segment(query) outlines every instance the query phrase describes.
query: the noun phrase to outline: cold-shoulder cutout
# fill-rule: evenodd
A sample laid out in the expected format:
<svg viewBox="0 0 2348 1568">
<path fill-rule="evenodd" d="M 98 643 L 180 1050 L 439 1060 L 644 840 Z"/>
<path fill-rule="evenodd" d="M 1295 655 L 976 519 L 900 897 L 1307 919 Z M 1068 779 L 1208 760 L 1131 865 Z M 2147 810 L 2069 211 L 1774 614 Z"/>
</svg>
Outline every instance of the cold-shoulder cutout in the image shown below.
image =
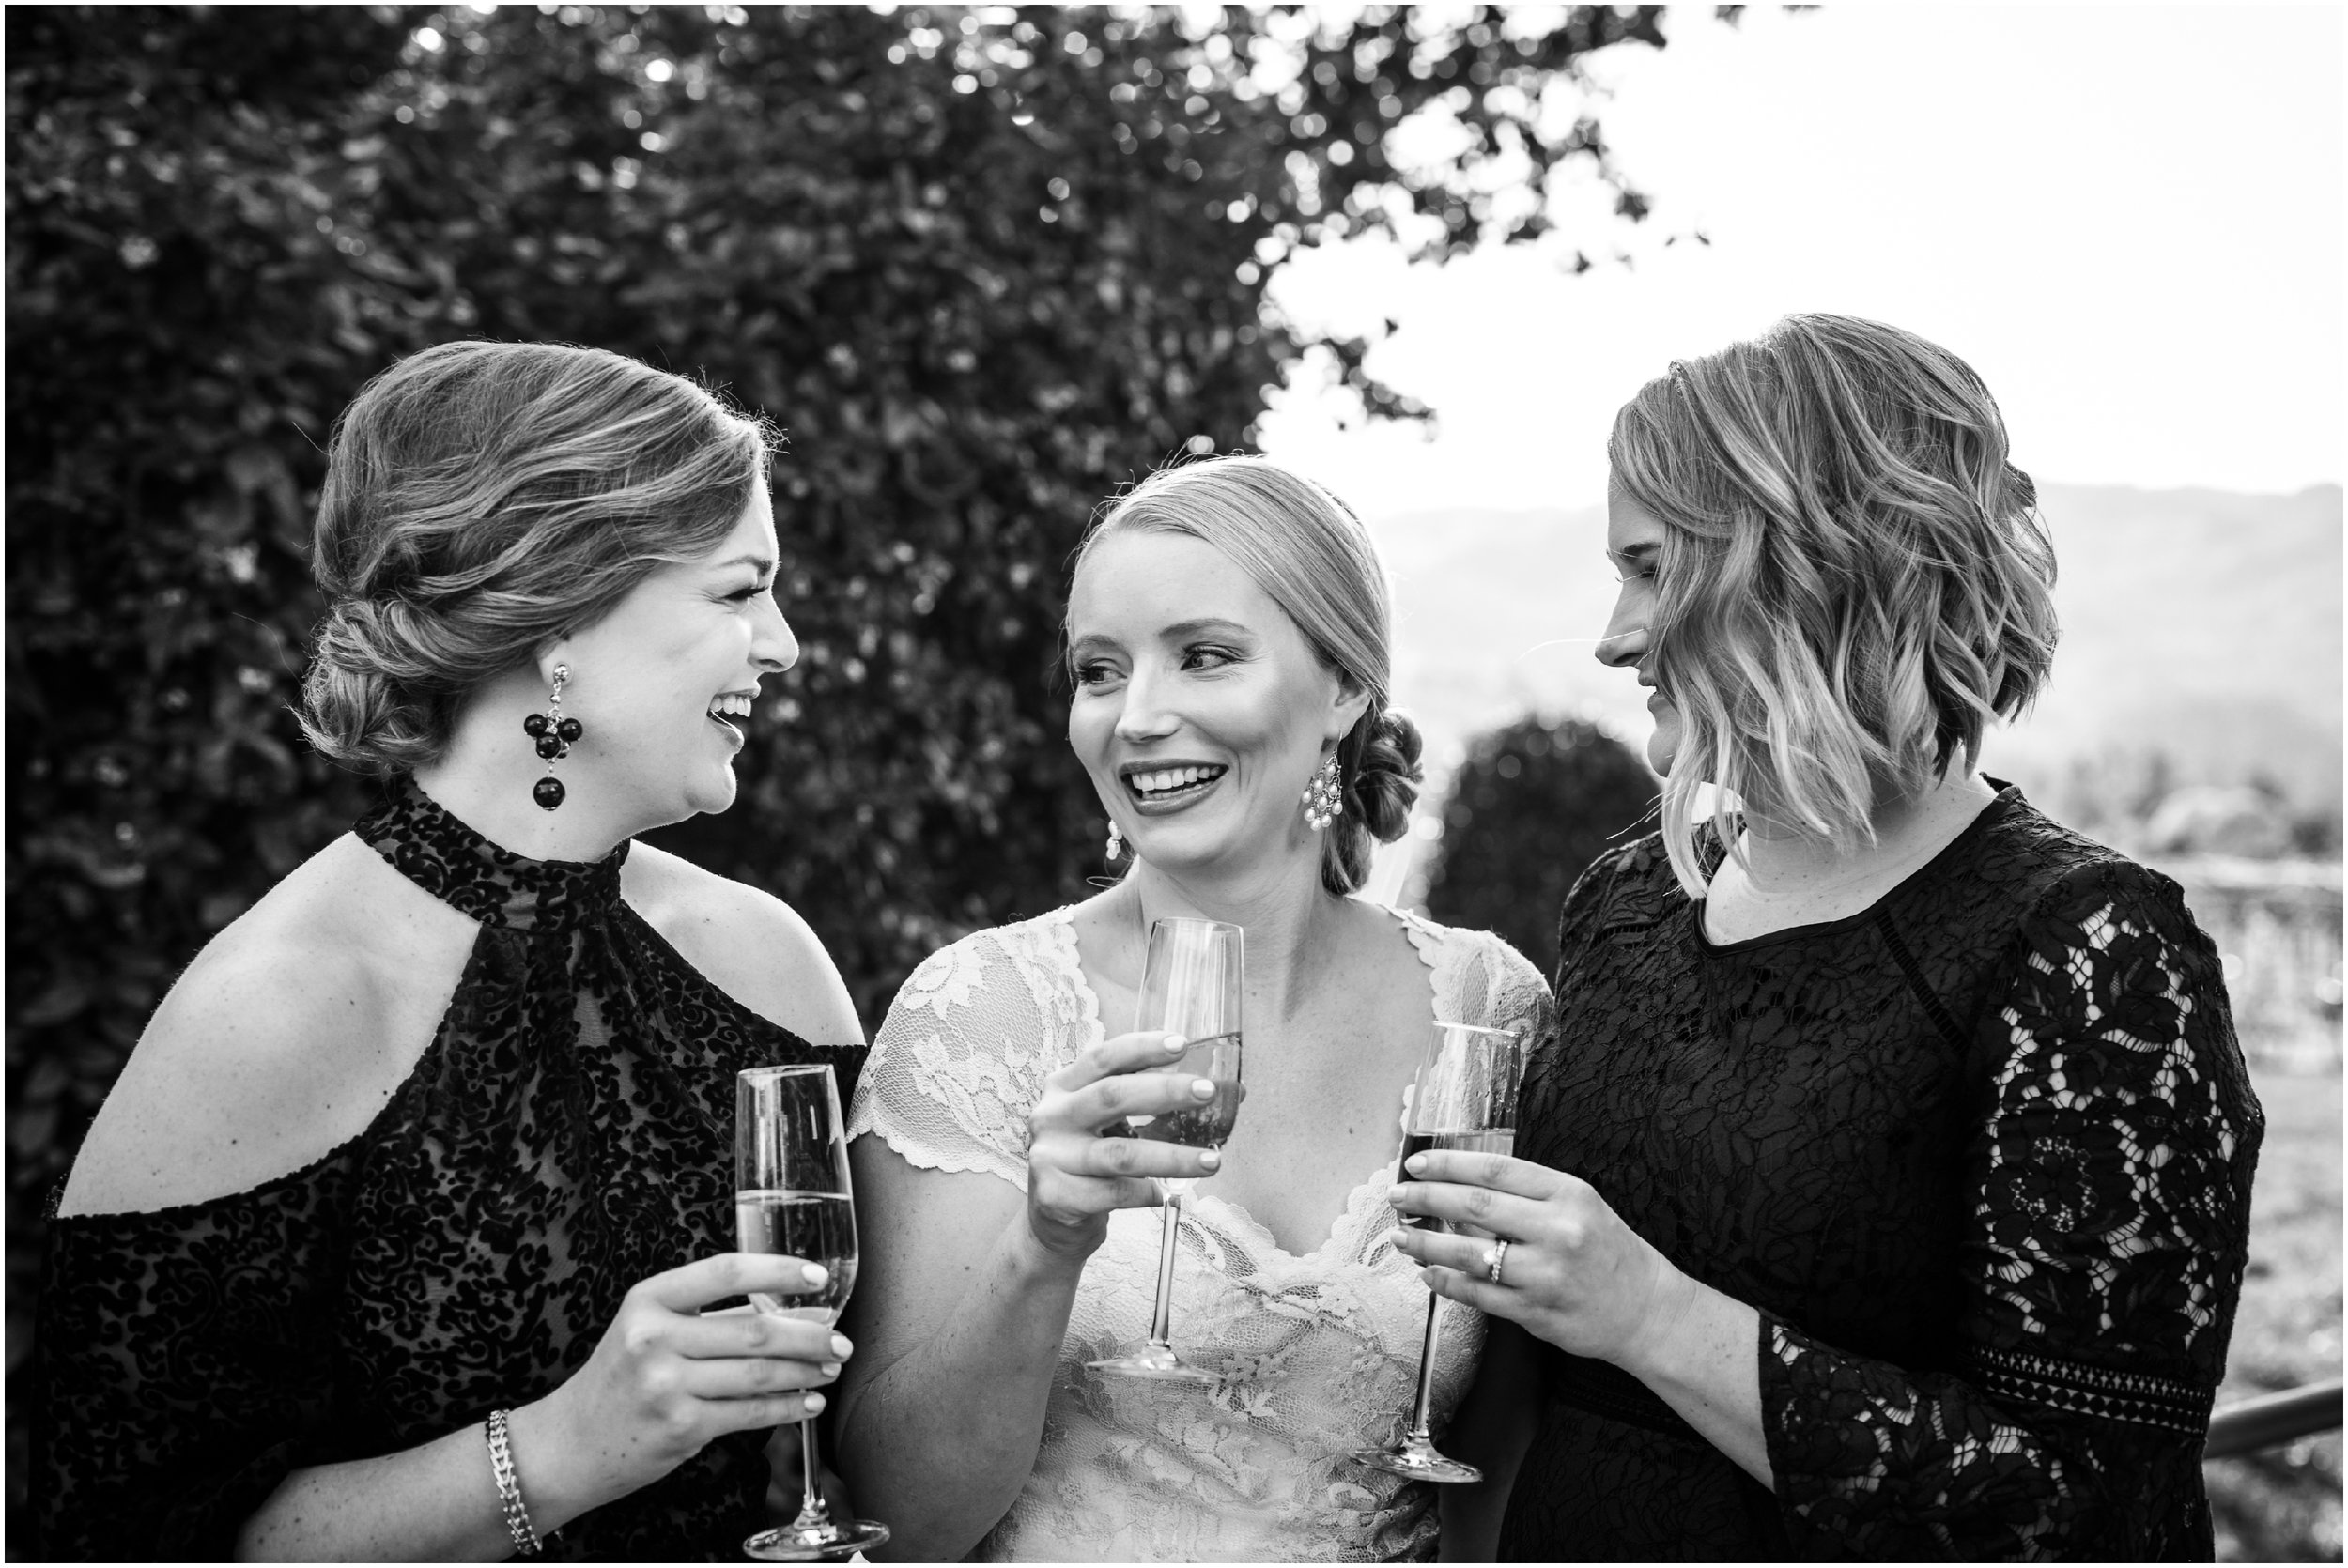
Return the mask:
<svg viewBox="0 0 2348 1568">
<path fill-rule="evenodd" d="M 57 1208 L 64 1217 L 162 1209 L 235 1194 L 308 1166 L 365 1130 L 421 1058 L 462 972 L 476 929 L 397 875 L 355 840 L 346 837 L 305 864 L 199 952 L 158 1007 L 79 1151 Z"/>
<path fill-rule="evenodd" d="M 810 1041 L 861 1045 L 865 1034 L 836 964 L 815 931 L 795 909 L 769 893 L 704 869 L 665 851 L 640 843 L 634 845 L 622 871 L 622 889 L 627 903 L 692 970 L 754 1014 Z"/>
<path fill-rule="evenodd" d="M 190 969 L 178 1009 L 226 1042 L 210 1059 L 245 1062 L 249 1093 L 286 1099 L 237 1110 L 301 1123 L 302 1142 L 238 1191 L 141 1212 L 68 1214 L 52 1224 L 34 1341 L 29 1556 L 64 1560 L 221 1560 L 235 1554 L 239 1528 L 292 1471 L 400 1453 L 549 1394 L 585 1361 L 637 1282 L 731 1248 L 733 1076 L 751 1065 L 823 1061 L 852 1094 L 861 1045 L 810 1042 L 721 991 L 620 896 L 629 844 L 595 862 L 530 861 L 487 840 L 403 777 L 353 831 L 274 890 Z M 590 1560 L 674 1560 L 703 1556 L 759 1518 L 768 1478 L 762 1432 L 721 1436 L 661 1479 L 576 1518 L 548 1539 L 550 1556 Z M 382 1063 L 389 1099 L 348 1138 L 269 1073 L 296 1074 L 353 1045 L 335 1010 L 392 1016 L 381 1036 L 413 1059 Z M 224 1108 L 180 1112 L 193 1135 L 243 1137 Z M 747 898 L 727 925 L 767 942 L 779 922 Z M 198 1034 L 159 1018 L 155 1065 Z M 376 967 L 354 976 L 319 956 L 356 952 Z"/>
</svg>

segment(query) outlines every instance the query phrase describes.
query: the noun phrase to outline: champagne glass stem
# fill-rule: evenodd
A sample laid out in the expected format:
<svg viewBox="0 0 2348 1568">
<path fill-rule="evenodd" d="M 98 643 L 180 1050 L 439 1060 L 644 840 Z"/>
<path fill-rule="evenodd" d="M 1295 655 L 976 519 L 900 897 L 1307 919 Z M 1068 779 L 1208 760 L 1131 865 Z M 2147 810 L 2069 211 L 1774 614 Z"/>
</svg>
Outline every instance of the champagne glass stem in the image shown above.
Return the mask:
<svg viewBox="0 0 2348 1568">
<path fill-rule="evenodd" d="M 1441 1298 L 1430 1296 L 1424 1335 L 1416 1396 L 1409 1437 L 1418 1440 L 1427 1440 L 1435 1371 L 1434 1358 L 1440 1331 L 1439 1315 Z"/>
<path fill-rule="evenodd" d="M 796 1530 L 817 1529 L 829 1524 L 828 1511 L 818 1486 L 819 1461 L 817 1446 L 818 1440 L 815 1417 L 803 1417 L 799 1423 L 801 1445 L 802 1488 L 802 1507 L 793 1528 Z"/>
<path fill-rule="evenodd" d="M 1151 1338 L 1152 1345 L 1170 1346 L 1170 1302 L 1172 1279 L 1176 1256 L 1180 1209 L 1182 1194 L 1169 1191 L 1165 1207 L 1160 1264 Z"/>
</svg>

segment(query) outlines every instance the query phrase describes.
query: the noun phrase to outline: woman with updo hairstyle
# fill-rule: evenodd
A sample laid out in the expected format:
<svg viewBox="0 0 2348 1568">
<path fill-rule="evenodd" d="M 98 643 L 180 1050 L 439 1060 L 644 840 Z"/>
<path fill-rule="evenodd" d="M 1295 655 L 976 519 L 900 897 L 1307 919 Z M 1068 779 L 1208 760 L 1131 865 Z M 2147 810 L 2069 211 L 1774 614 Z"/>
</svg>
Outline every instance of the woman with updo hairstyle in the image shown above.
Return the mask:
<svg viewBox="0 0 2348 1568">
<path fill-rule="evenodd" d="M 1383 1240 L 1404 1095 L 1439 1019 L 1537 1033 L 1548 1001 L 1537 972 L 1496 936 L 1447 928 L 1358 899 L 1374 843 L 1399 838 L 1418 786 L 1417 734 L 1388 704 L 1390 614 L 1385 578 L 1366 530 L 1330 493 L 1268 461 L 1232 455 L 1159 470 L 1105 509 L 1078 552 L 1067 614 L 1071 744 L 1105 811 L 1105 853 L 1123 877 L 1085 901 L 966 937 L 931 956 L 904 985 L 879 1035 L 850 1120 L 865 1270 L 848 1326 L 866 1348 L 841 1389 L 841 1468 L 860 1499 L 896 1531 L 885 1552 L 917 1560 L 1344 1560 L 1431 1558 L 1444 1513 L 1482 1501 L 1479 1490 L 1403 1481 L 1349 1457 L 1394 1438 L 1412 1408 L 1429 1299 L 1414 1267 Z M 1203 1081 L 1167 1072 L 1166 1035 L 1132 1031 L 1151 924 L 1165 916 L 1211 918 L 1244 928 L 1245 1106 L 1221 1152 L 1122 1136 L 1124 1117 L 1193 1107 Z M 1105 1376 L 1086 1365 L 1148 1338 L 1160 1260 L 1160 1177 L 1205 1177 L 1180 1204 L 1173 1344 L 1213 1383 L 1177 1384 Z M 1434 1376 L 1437 1430 L 1454 1415 L 1475 1367 L 1481 1321 L 1448 1310 Z M 1448 1452 L 1473 1462 L 1475 1422 L 1459 1419 Z"/>
<path fill-rule="evenodd" d="M 2047 678 L 2055 642 L 2052 550 L 1988 390 L 1958 358 L 1910 332 L 1846 316 L 1797 315 L 1755 339 L 1673 367 L 1623 407 L 1613 429 L 1608 546 L 1623 587 L 1598 656 L 1651 688 L 1649 761 L 1667 777 L 1660 832 L 1599 858 L 1567 898 L 1556 961 L 1556 1024 L 1529 1065 L 1515 1157 L 1415 1155 L 1396 1201 L 1405 1213 L 1475 1222 L 1494 1240 L 1413 1229 L 1400 1241 L 1444 1296 L 1496 1316 L 1483 1370 L 1515 1480 L 1497 1545 L 1501 1559 L 2209 1559 L 2215 1545 L 2200 1461 L 2244 1272 L 2252 1173 L 2263 1121 L 2233 1035 L 2218 956 L 2172 882 L 2037 813 L 2016 788 L 1975 771 L 1990 722 L 2016 715 Z"/>
<path fill-rule="evenodd" d="M 734 1253 L 732 1231 L 734 1074 L 749 1066 L 826 1061 L 850 1079 L 862 1055 L 859 1026 L 831 961 L 803 921 L 773 898 L 630 840 L 645 830 L 733 804 L 733 764 L 762 683 L 797 656 L 776 600 L 769 430 L 684 378 L 591 348 L 472 342 L 429 348 L 378 375 L 337 422 L 316 524 L 315 570 L 330 605 L 307 679 L 304 729 L 327 755 L 387 776 L 382 801 L 204 947 L 158 1008 L 61 1187 L 36 1336 L 35 1555 L 64 1559 L 499 1559 L 517 1552 L 601 1560 L 732 1557 L 768 1518 L 769 1439 L 796 1472 L 795 1422 L 818 1409 L 848 1346 L 819 1326 L 718 1308 L 749 1291 L 799 1295 L 815 1276 L 801 1259 Z"/>
</svg>

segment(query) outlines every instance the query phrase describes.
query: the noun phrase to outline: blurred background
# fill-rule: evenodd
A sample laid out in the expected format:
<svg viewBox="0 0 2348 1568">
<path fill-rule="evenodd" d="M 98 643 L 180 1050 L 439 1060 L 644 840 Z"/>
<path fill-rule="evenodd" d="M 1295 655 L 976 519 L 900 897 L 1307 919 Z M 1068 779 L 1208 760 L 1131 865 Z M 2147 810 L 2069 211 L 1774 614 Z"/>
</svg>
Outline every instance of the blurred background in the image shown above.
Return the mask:
<svg viewBox="0 0 2348 1568">
<path fill-rule="evenodd" d="M 45 1202 L 157 999 L 201 944 L 366 807 L 375 788 L 311 756 L 288 714 L 320 603 L 307 577 L 307 530 L 332 420 L 365 379 L 405 353 L 453 337 L 559 339 L 613 348 L 705 379 L 790 431 L 776 486 L 785 606 L 806 651 L 756 715 L 736 809 L 658 834 L 663 844 L 789 899 L 826 938 L 870 1026 L 919 959 L 964 931 L 1068 902 L 1101 870 L 1102 811 L 1066 752 L 1055 644 L 1069 553 L 1102 498 L 1184 453 L 1259 449 L 1332 484 L 1369 523 L 1397 581 L 1398 699 L 1429 735 L 1429 788 L 1411 834 L 1380 857 L 1372 894 L 1500 930 L 1543 964 L 1570 877 L 1652 806 L 1636 689 L 1589 657 L 1613 592 L 1601 555 L 1604 437 L 1614 407 L 1668 363 L 1810 308 L 1892 319 L 1965 355 L 1999 395 L 2057 544 L 2064 639 L 2052 689 L 1984 759 L 2060 817 L 2178 876 L 2222 951 L 2269 1127 L 2226 1401 L 2340 1375 L 2342 14 L 2319 8 L 1415 8 L 503 7 L 9 8 L 7 27 L 8 1367 L 26 1354 Z M 2336 1432 L 2210 1465 L 2222 1557 L 2338 1560 L 2341 1448 Z M 9 1381 L 8 1498 L 23 1498 L 22 1407 Z"/>
</svg>

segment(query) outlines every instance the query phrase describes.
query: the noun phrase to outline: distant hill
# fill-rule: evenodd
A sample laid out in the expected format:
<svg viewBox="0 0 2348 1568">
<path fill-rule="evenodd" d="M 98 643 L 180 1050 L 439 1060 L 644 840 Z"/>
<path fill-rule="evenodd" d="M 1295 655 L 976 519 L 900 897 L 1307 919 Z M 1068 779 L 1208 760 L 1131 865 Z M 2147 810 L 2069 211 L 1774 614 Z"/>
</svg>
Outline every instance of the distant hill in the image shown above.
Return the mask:
<svg viewBox="0 0 2348 1568">
<path fill-rule="evenodd" d="M 2339 809 L 2342 786 L 2342 497 L 2336 484 L 2282 497 L 2048 484 L 2041 500 L 2061 564 L 2056 597 L 2064 631 L 2052 682 L 2033 715 L 1987 742 L 1984 763 L 2046 799 L 2061 780 L 2125 754 L 2165 753 L 2175 783 L 2271 781 L 2301 810 Z M 1398 620 L 1396 695 L 1429 737 L 1430 770 L 1446 774 L 1469 737 L 1529 709 L 1586 714 L 1634 742 L 1647 731 L 1644 704 L 1629 675 L 1598 666 L 1591 652 L 1614 600 L 1613 576 L 1603 558 L 1603 511 L 1594 507 L 1569 511 L 1422 513 L 1368 520 L 1395 578 Z"/>
</svg>

